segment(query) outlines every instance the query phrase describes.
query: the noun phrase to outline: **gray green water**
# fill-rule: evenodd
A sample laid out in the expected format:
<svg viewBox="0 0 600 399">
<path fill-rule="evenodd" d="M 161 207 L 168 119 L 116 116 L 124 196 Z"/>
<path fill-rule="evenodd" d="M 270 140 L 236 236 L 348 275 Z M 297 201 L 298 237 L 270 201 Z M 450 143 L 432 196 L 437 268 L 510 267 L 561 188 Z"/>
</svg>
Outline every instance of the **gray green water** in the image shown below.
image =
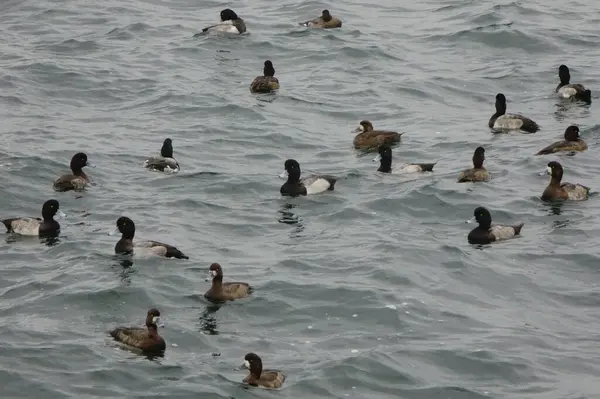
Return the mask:
<svg viewBox="0 0 600 399">
<path fill-rule="evenodd" d="M 0 243 L 0 397 L 5 398 L 445 398 L 594 398 L 600 391 L 597 240 L 600 209 L 597 199 L 552 208 L 538 200 L 548 180 L 539 174 L 550 159 L 559 159 L 565 169 L 565 180 L 600 188 L 598 157 L 600 118 L 595 106 L 566 105 L 553 96 L 559 64 L 569 64 L 574 80 L 599 91 L 598 49 L 600 5 L 592 2 L 521 1 L 346 2 L 342 4 L 255 1 L 230 4 L 211 1 L 4 1 L 0 6 L 0 165 L 0 216 L 37 215 L 45 199 L 56 197 L 66 215 L 58 242 L 7 238 Z M 395 161 L 439 161 L 433 174 L 403 177 L 375 175 L 376 165 L 352 150 L 352 131 L 361 119 L 371 119 L 377 127 L 407 132 L 394 154 Z M 192 258 L 188 261 L 140 259 L 127 269 L 112 256 L 116 237 L 107 235 L 120 215 L 133 217 L 139 237 L 172 242 Z M 142 324 L 147 308 L 159 306 L 166 326 L 159 331 L 169 345 L 164 358 L 153 360 L 116 348 L 105 332 L 118 324 Z M 340 175 L 335 191 L 306 198 L 282 199 L 278 176 L 286 158 L 296 158 L 304 170 Z M 489 207 L 496 222 L 524 221 L 523 238 L 481 249 L 467 245 L 468 219 L 477 205 Z M 204 299 L 206 270 L 212 261 L 222 263 L 226 280 L 245 280 L 256 288 L 253 297 L 211 310 Z M 492 135 L 487 127 L 497 91 L 508 95 L 508 109 L 534 118 L 543 128 L 534 135 Z M 250 350 L 260 354 L 266 367 L 279 367 L 289 376 L 282 391 L 245 390 L 239 365 Z M 53 193 L 51 185 L 77 151 L 85 151 L 98 167 L 89 171 L 95 183 L 85 194 Z M 192 39 L 192 35 L 217 19 L 220 10 L 231 5 L 247 22 L 249 34 L 242 37 Z M 534 152 L 559 138 L 568 124 L 578 124 L 590 150 L 576 156 L 533 157 Z M 171 137 L 182 171 L 173 177 L 145 171 L 140 164 L 157 151 L 165 137 Z M 454 183 L 459 170 L 469 166 L 474 147 L 484 145 L 492 181 L 474 186 Z M 250 95 L 248 86 L 267 58 L 273 60 L 282 87 L 276 97 Z M 300 30 L 295 23 L 319 14 L 324 7 L 343 18 L 344 28 L 327 32 Z"/>
</svg>

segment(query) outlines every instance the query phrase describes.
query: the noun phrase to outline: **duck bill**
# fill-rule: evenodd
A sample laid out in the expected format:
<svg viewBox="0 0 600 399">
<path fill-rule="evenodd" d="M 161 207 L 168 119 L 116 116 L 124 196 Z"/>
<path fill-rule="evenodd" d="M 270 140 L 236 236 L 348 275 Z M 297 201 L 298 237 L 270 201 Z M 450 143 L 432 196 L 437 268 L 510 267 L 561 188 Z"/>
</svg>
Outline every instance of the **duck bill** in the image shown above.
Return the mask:
<svg viewBox="0 0 600 399">
<path fill-rule="evenodd" d="M 552 173 L 552 169 L 549 167 L 548 166 L 545 170 L 539 173 L 540 176 L 549 175 L 553 174 Z"/>
<path fill-rule="evenodd" d="M 287 178 L 288 174 L 287 170 L 284 170 L 280 175 L 279 173 L 279 178 Z"/>
<path fill-rule="evenodd" d="M 373 160 L 373 162 L 377 162 L 381 161 L 381 156 L 379 153 Z"/>
<path fill-rule="evenodd" d="M 358 127 L 354 130 L 352 131 L 355 133 L 361 132 L 363 131 L 362 127 L 358 126 L 360 127 Z"/>
<path fill-rule="evenodd" d="M 476 220 L 474 215 L 473 217 L 472 217 L 469 219 L 464 222 L 466 223 L 472 223 Z"/>
<path fill-rule="evenodd" d="M 58 216 L 62 218 L 66 218 L 66 214 L 63 211 L 59 210 L 58 209 L 57 214 Z"/>
<path fill-rule="evenodd" d="M 93 164 L 94 163 L 86 162 L 86 166 L 89 167 L 94 168 L 97 166 Z"/>
<path fill-rule="evenodd" d="M 113 230 L 109 231 L 108 235 L 112 236 L 118 233 L 118 227 L 114 228 Z"/>
</svg>

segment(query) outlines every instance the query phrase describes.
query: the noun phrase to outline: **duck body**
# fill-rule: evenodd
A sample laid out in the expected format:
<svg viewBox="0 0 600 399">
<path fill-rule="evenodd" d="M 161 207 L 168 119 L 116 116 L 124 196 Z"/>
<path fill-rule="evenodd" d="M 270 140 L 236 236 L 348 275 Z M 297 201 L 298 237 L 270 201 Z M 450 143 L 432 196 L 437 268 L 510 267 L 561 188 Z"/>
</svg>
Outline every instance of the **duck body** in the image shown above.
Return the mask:
<svg viewBox="0 0 600 399">
<path fill-rule="evenodd" d="M 70 190 L 81 191 L 87 186 L 89 179 L 85 172 L 81 169 L 86 166 L 94 166 L 87 161 L 87 155 L 84 153 L 78 153 L 73 156 L 70 163 L 70 167 L 72 171 L 72 174 L 66 174 L 61 176 L 54 181 L 53 186 L 56 191 L 68 191 Z"/>
<path fill-rule="evenodd" d="M 256 93 L 268 93 L 274 90 L 279 89 L 279 80 L 274 76 L 275 70 L 271 61 L 267 60 L 264 64 L 263 76 L 259 76 L 254 79 L 250 86 L 251 92 Z"/>
<path fill-rule="evenodd" d="M 129 346 L 139 349 L 145 352 L 163 352 L 166 348 L 166 344 L 163 338 L 158 335 L 157 328 L 157 324 L 159 320 L 160 312 L 156 309 L 149 309 L 146 321 L 146 328 L 132 327 L 118 327 L 110 331 L 110 335 L 117 341 Z"/>
<path fill-rule="evenodd" d="M 482 147 L 478 147 L 475 151 L 472 160 L 473 164 L 473 168 L 466 169 L 460 172 L 457 182 L 461 183 L 466 182 L 481 182 L 489 180 L 490 177 L 488 171 L 484 168 L 483 163 L 485 159 L 485 149 Z"/>
<path fill-rule="evenodd" d="M 559 68 L 559 74 L 560 82 L 555 90 L 561 98 L 569 99 L 573 100 L 574 99 L 583 101 L 589 104 L 591 103 L 591 91 L 586 89 L 583 85 L 579 84 L 570 84 L 570 73 L 569 68 L 565 65 L 561 65 Z"/>
<path fill-rule="evenodd" d="M 496 97 L 496 112 L 490 119 L 488 124 L 491 129 L 498 130 L 520 130 L 531 133 L 536 133 L 539 129 L 539 125 L 531 119 L 518 114 L 506 114 L 506 98 L 502 93 L 498 93 Z"/>
<path fill-rule="evenodd" d="M 287 377 L 280 371 L 272 369 L 263 369 L 261 360 L 259 356 L 253 353 L 249 353 L 245 355 L 244 366 L 250 370 L 250 372 L 248 376 L 244 378 L 243 382 L 249 385 L 270 389 L 276 389 L 281 387 Z"/>
<path fill-rule="evenodd" d="M 223 274 L 221 266 L 214 262 L 210 267 L 209 270 L 212 276 L 213 276 L 211 288 L 204 294 L 204 297 L 214 302 L 218 302 L 231 301 L 244 298 L 250 295 L 251 291 L 249 284 L 242 282 L 231 282 L 223 283 Z"/>
<path fill-rule="evenodd" d="M 1 220 L 8 232 L 28 236 L 55 236 L 59 234 L 60 230 L 60 224 L 53 217 L 59 212 L 59 203 L 55 200 L 49 200 L 44 203 L 42 210 L 42 214 L 43 218 L 23 217 L 12 218 Z"/>
<path fill-rule="evenodd" d="M 300 179 L 301 172 L 300 167 L 297 161 L 289 158 L 285 163 L 285 171 L 279 176 L 284 178 L 287 174 L 287 181 L 281 186 L 280 191 L 281 195 L 296 197 L 294 196 L 308 195 L 320 193 L 328 190 L 333 192 L 337 178 L 329 175 L 313 175 Z"/>
<path fill-rule="evenodd" d="M 333 17 L 328 10 L 323 10 L 321 16 L 315 19 L 305 22 L 299 23 L 299 25 L 308 27 L 313 28 L 323 29 L 342 28 L 342 21 L 338 18 Z"/>
<path fill-rule="evenodd" d="M 471 244 L 485 245 L 496 241 L 500 241 L 509 239 L 519 235 L 524 224 L 523 222 L 517 225 L 491 225 L 491 215 L 487 209 L 482 207 L 477 207 L 474 212 L 474 217 L 480 225 L 472 230 L 471 231 L 468 236 L 468 242 Z"/>
<path fill-rule="evenodd" d="M 559 162 L 553 161 L 549 163 L 548 162 L 547 171 L 551 176 L 550 182 L 542 194 L 541 199 L 545 201 L 560 200 L 578 201 L 587 200 L 589 196 L 590 188 L 580 184 L 575 184 L 566 182 L 561 184 L 563 173 L 563 169 Z"/>
<path fill-rule="evenodd" d="M 126 217 L 120 217 L 117 221 L 117 229 L 122 235 L 121 239 L 115 244 L 115 254 L 130 254 L 135 253 L 137 248 L 148 250 L 155 255 L 168 258 L 189 259 L 189 257 L 173 246 L 156 241 L 147 240 L 133 241 L 135 233 L 135 225 L 132 220 Z"/>
<path fill-rule="evenodd" d="M 145 161 L 143 166 L 148 169 L 156 171 L 165 172 L 176 173 L 180 171 L 179 163 L 173 158 L 173 153 L 172 140 L 168 137 L 163 143 L 160 156 L 154 156 L 149 158 Z"/>
<path fill-rule="evenodd" d="M 564 136 L 564 140 L 556 142 L 550 145 L 539 151 L 536 155 L 545 155 L 560 152 L 581 152 L 587 150 L 588 146 L 584 140 L 580 138 L 579 133 L 579 128 L 573 125 L 568 127 L 565 131 Z"/>
<path fill-rule="evenodd" d="M 432 171 L 436 163 L 406 163 L 397 168 L 392 168 L 392 149 L 387 145 L 383 145 L 378 148 L 379 154 L 372 160 L 375 162 L 380 161 L 380 166 L 377 172 L 386 173 L 399 174 L 416 173 Z"/>
<path fill-rule="evenodd" d="M 353 141 L 354 148 L 363 150 L 376 149 L 382 145 L 386 145 L 390 146 L 396 144 L 401 141 L 401 137 L 403 133 L 393 132 L 395 131 L 374 130 L 372 123 L 366 120 L 360 122 L 359 126 L 356 130 L 356 132 L 360 132 L 355 137 Z"/>
</svg>

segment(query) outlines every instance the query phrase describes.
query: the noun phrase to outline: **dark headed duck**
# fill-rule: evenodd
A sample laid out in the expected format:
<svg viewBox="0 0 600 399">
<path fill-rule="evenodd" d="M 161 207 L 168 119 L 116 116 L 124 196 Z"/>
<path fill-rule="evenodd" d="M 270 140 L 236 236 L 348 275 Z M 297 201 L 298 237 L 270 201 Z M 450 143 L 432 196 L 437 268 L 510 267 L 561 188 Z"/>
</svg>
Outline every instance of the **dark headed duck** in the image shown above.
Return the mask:
<svg viewBox="0 0 600 399">
<path fill-rule="evenodd" d="M 486 181 L 490 178 L 488 171 L 484 168 L 483 163 L 485 159 L 485 149 L 482 147 L 477 147 L 474 153 L 472 160 L 473 164 L 473 168 L 466 169 L 461 172 L 458 178 L 458 182 L 477 182 Z"/>
<path fill-rule="evenodd" d="M 168 258 L 190 259 L 175 247 L 170 245 L 155 241 L 146 240 L 144 241 L 133 241 L 135 233 L 135 224 L 129 217 L 119 217 L 116 223 L 116 228 L 111 235 L 119 231 L 122 235 L 121 239 L 115 244 L 115 254 L 130 254 L 136 252 L 136 248 L 149 251 L 156 255 Z"/>
<path fill-rule="evenodd" d="M 474 218 L 479 225 L 470 232 L 468 236 L 468 240 L 470 244 L 488 244 L 492 242 L 510 239 L 511 238 L 520 234 L 521 230 L 525 223 L 511 226 L 503 225 L 492 225 L 492 220 L 490 212 L 485 207 L 479 207 L 474 210 Z"/>
<path fill-rule="evenodd" d="M 287 177 L 287 181 L 280 187 L 280 193 L 285 196 L 296 196 L 320 193 L 328 190 L 332 191 L 337 180 L 337 178 L 329 175 L 313 175 L 300 179 L 301 171 L 299 163 L 293 159 L 289 159 L 285 161 L 284 168 L 286 169 L 280 175 L 281 179 Z"/>
<path fill-rule="evenodd" d="M 166 349 L 166 345 L 164 339 L 158 335 L 157 328 L 160 318 L 160 313 L 158 309 L 154 308 L 148 310 L 146 320 L 146 328 L 134 327 L 118 327 L 111 331 L 110 335 L 117 341 L 132 347 L 138 348 L 145 352 L 157 353 L 162 352 Z"/>
<path fill-rule="evenodd" d="M 212 287 L 203 295 L 208 299 L 215 302 L 230 301 L 247 297 L 251 291 L 250 287 L 247 283 L 241 282 L 231 282 L 223 283 L 223 271 L 221 267 L 218 263 L 213 263 L 209 268 L 209 272 L 212 277 Z"/>
<path fill-rule="evenodd" d="M 360 133 L 355 136 L 353 143 L 355 148 L 364 150 L 375 149 L 382 145 L 392 145 L 399 142 L 403 133 L 399 133 L 392 131 L 378 130 L 374 130 L 372 123 L 368 120 L 364 120 L 359 123 L 359 127 L 354 131 Z"/>
<path fill-rule="evenodd" d="M 22 235 L 35 236 L 57 236 L 60 230 L 60 224 L 54 220 L 54 217 L 57 213 L 61 216 L 65 216 L 63 212 L 59 210 L 59 204 L 57 200 L 52 199 L 44 202 L 42 209 L 42 219 L 38 218 L 20 217 L 2 220 L 2 222 L 6 227 L 8 232 L 10 232 Z"/>
<path fill-rule="evenodd" d="M 58 191 L 83 190 L 89 181 L 88 176 L 83 172 L 82 168 L 87 166 L 94 167 L 88 160 L 86 153 L 77 153 L 71 158 L 70 167 L 72 171 L 72 174 L 65 174 L 56 179 L 53 185 L 54 189 Z"/>
<path fill-rule="evenodd" d="M 528 118 L 518 114 L 506 114 L 506 97 L 501 93 L 496 94 L 496 113 L 489 119 L 489 128 L 496 130 L 522 130 L 526 132 L 533 133 L 539 130 L 539 125 L 535 122 Z"/>
<path fill-rule="evenodd" d="M 160 156 L 155 156 L 151 157 L 144 162 L 144 167 L 153 170 L 163 172 L 174 173 L 179 172 L 180 168 L 177 162 L 173 156 L 173 151 L 172 140 L 168 138 L 164 140 L 161 150 Z"/>
<path fill-rule="evenodd" d="M 342 28 L 342 21 L 339 19 L 334 17 L 330 14 L 329 10 L 323 10 L 321 16 L 315 19 L 300 23 L 298 25 L 314 28 L 326 29 L 337 28 Z"/>
<path fill-rule="evenodd" d="M 244 367 L 250 370 L 249 375 L 242 381 L 245 383 L 254 386 L 271 389 L 275 389 L 280 388 L 287 377 L 278 370 L 263 370 L 262 362 L 260 357 L 252 352 L 245 355 L 244 362 Z"/>
<path fill-rule="evenodd" d="M 279 89 L 279 83 L 278 78 L 274 77 L 275 71 L 273 64 L 270 60 L 265 60 L 264 65 L 263 76 L 259 76 L 255 78 L 250 87 L 251 92 L 256 93 L 268 93 L 274 90 Z"/>
<path fill-rule="evenodd" d="M 561 184 L 561 182 L 563 175 L 563 168 L 561 164 L 555 161 L 552 161 L 547 164 L 546 172 L 552 176 L 550 182 L 543 193 L 541 199 L 545 201 L 560 200 L 570 200 L 575 201 L 586 200 L 589 194 L 590 188 L 587 187 L 580 184 L 574 184 L 566 182 Z"/>
<path fill-rule="evenodd" d="M 560 65 L 559 70 L 559 74 L 560 82 L 555 91 L 557 92 L 560 97 L 573 100 L 574 99 L 583 101 L 590 105 L 591 102 L 591 91 L 586 89 L 583 85 L 579 84 L 570 84 L 570 73 L 569 68 L 565 65 Z"/>
<path fill-rule="evenodd" d="M 536 155 L 545 155 L 554 153 L 559 152 L 579 152 L 587 150 L 587 145 L 583 139 L 581 139 L 580 134 L 579 128 L 573 125 L 566 128 L 564 135 L 564 140 L 556 142 L 550 145 L 539 151 Z"/>
<path fill-rule="evenodd" d="M 383 145 L 378 148 L 379 154 L 372 160 L 375 162 L 380 161 L 380 166 L 377 172 L 398 174 L 407 173 L 416 173 L 420 172 L 433 171 L 433 167 L 435 166 L 435 163 L 409 163 L 403 164 L 400 168 L 396 168 L 392 170 L 392 149 L 387 145 Z"/>
</svg>

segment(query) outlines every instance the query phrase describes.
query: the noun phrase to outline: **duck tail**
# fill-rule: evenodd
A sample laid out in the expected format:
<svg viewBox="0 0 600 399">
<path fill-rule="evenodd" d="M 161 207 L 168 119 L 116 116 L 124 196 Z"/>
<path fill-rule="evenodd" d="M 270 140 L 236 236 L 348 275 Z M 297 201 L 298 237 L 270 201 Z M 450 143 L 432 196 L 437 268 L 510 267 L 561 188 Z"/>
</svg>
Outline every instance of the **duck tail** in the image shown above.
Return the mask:
<svg viewBox="0 0 600 399">
<path fill-rule="evenodd" d="M 588 90 L 585 90 L 582 94 L 582 100 L 589 104 L 591 103 L 591 92 L 588 88 Z"/>
<path fill-rule="evenodd" d="M 519 225 L 513 226 L 514 232 L 515 230 L 515 235 L 519 235 L 523 226 L 524 226 L 524 223 L 520 223 Z"/>
</svg>

